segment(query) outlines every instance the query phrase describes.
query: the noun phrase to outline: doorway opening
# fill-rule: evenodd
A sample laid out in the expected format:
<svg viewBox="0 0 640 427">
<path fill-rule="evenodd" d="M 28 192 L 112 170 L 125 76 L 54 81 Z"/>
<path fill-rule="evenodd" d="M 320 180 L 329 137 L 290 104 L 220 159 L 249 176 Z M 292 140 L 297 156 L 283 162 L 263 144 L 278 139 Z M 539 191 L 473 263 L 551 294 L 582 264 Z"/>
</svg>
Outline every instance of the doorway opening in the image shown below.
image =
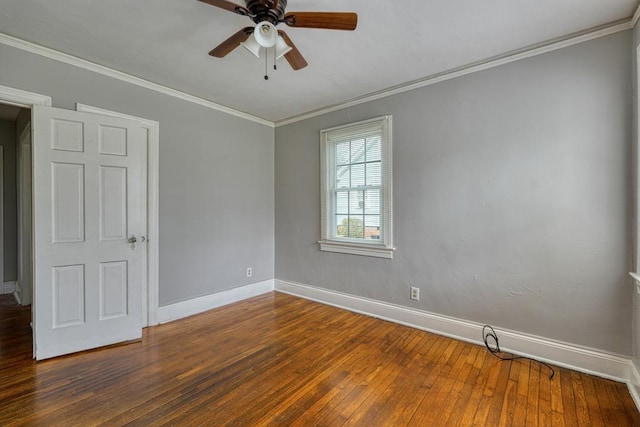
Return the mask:
<svg viewBox="0 0 640 427">
<path fill-rule="evenodd" d="M 31 170 L 30 162 L 31 138 L 30 127 L 31 109 L 26 107 L 0 103 L 0 279 L 0 317 L 4 322 L 1 330 L 0 341 L 10 340 L 27 345 L 11 345 L 7 351 L 17 351 L 21 348 L 31 349 L 31 304 L 32 300 L 31 277 L 31 250 L 30 246 L 31 218 L 30 182 Z"/>
</svg>

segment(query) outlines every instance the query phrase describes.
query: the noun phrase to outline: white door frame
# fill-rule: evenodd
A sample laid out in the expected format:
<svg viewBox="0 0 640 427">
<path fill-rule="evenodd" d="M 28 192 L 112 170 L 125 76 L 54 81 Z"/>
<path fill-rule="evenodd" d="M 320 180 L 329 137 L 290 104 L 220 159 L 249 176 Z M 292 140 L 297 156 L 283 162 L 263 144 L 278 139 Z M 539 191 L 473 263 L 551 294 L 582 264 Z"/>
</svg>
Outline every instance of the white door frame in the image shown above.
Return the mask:
<svg viewBox="0 0 640 427">
<path fill-rule="evenodd" d="M 19 304 L 24 305 L 30 305 L 32 302 L 32 295 L 33 291 L 32 286 L 33 278 L 32 273 L 31 216 L 32 193 L 31 184 L 32 165 L 31 164 L 31 122 L 30 120 L 19 137 L 16 149 L 17 159 L 18 207 L 17 205 L 18 229 L 18 280 L 16 284 L 15 296 Z M 26 181 L 30 185 L 25 185 Z"/>
<path fill-rule="evenodd" d="M 32 111 L 34 105 L 42 105 L 51 106 L 52 102 L 51 97 L 44 95 L 0 85 L 0 102 L 7 104 L 31 109 Z M 33 356 L 35 359 L 35 339 L 33 341 Z M 33 314 L 35 311 L 32 306 L 32 321 L 33 319 Z M 31 124 L 33 122 L 31 116 Z M 33 230 L 33 224 L 32 226 L 32 232 Z"/>
<path fill-rule="evenodd" d="M 51 106 L 52 102 L 51 97 L 5 86 L 0 85 L 0 102 L 6 104 L 27 108 L 31 108 L 35 105 L 44 105 Z M 3 249 L 0 247 L 0 287 L 2 287 L 4 278 L 3 277 Z M 0 233 L 2 233 L 2 221 L 0 220 Z M 0 239 L 0 241 L 3 245 L 3 239 Z M 2 214 L 0 211 L 0 218 Z"/>
<path fill-rule="evenodd" d="M 76 103 L 76 111 L 86 112 L 135 120 L 141 123 L 142 128 L 147 130 L 147 248 L 147 287 L 143 291 L 143 301 L 145 301 L 144 295 L 146 292 L 147 307 L 143 307 L 143 326 L 150 326 L 158 324 L 158 289 L 159 245 L 159 224 L 158 219 L 159 197 L 159 122 L 84 104 Z"/>
</svg>

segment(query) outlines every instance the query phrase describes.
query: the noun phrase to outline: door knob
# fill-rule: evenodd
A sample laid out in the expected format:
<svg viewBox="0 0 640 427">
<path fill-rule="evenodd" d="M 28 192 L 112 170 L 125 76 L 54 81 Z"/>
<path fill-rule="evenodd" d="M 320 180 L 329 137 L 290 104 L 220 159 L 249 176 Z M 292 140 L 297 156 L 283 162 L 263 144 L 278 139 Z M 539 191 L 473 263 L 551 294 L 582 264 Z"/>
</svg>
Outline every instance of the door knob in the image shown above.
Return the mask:
<svg viewBox="0 0 640 427">
<path fill-rule="evenodd" d="M 133 234 L 128 240 L 129 243 L 134 244 L 138 241 L 137 240 L 135 236 Z"/>
</svg>

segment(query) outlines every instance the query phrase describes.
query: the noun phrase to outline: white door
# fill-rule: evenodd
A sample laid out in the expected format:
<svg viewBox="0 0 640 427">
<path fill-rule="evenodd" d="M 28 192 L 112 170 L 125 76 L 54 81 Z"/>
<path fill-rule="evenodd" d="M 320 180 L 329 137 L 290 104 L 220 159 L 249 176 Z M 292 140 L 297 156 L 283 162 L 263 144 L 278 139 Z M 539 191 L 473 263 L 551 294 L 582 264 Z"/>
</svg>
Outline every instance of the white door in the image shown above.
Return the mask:
<svg viewBox="0 0 640 427">
<path fill-rule="evenodd" d="M 141 338 L 140 253 L 136 239 L 140 239 L 140 156 L 142 132 L 139 123 L 134 121 L 42 106 L 33 106 L 33 142 L 34 306 L 34 320 L 35 356 L 38 360 L 130 340 Z"/>
</svg>

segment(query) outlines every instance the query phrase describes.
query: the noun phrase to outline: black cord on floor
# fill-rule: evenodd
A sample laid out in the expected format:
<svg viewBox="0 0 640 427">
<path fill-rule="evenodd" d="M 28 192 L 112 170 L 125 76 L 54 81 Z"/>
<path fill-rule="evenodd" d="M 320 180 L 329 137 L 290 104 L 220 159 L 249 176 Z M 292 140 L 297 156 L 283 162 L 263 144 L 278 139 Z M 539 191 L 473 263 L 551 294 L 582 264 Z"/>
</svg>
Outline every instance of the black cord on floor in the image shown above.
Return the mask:
<svg viewBox="0 0 640 427">
<path fill-rule="evenodd" d="M 483 341 L 485 345 L 489 352 L 499 359 L 503 361 L 510 361 L 520 359 L 526 359 L 534 361 L 539 363 L 549 368 L 551 372 L 549 376 L 549 380 L 553 378 L 555 374 L 555 370 L 548 364 L 539 360 L 528 357 L 522 356 L 502 356 L 501 353 L 503 353 L 500 348 L 498 338 L 496 333 L 494 329 L 489 325 L 484 325 L 482 331 L 483 337 Z M 494 341 L 494 346 L 492 347 L 489 343 L 490 339 Z M 487 332 L 488 329 L 491 332 Z"/>
</svg>

